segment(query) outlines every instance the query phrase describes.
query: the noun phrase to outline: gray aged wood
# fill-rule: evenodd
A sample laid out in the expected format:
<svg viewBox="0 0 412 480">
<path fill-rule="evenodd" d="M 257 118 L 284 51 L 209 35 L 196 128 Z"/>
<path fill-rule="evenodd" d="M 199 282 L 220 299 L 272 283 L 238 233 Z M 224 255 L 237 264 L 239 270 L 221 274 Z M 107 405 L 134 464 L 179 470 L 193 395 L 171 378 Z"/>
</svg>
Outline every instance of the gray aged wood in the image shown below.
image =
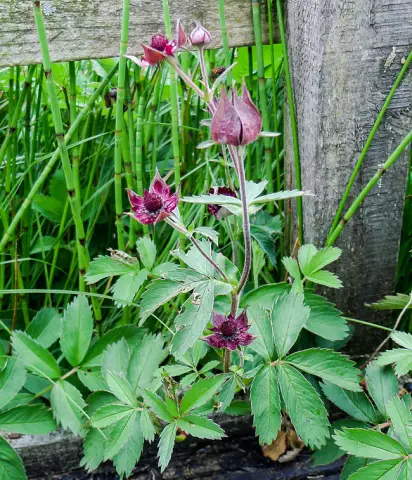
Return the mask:
<svg viewBox="0 0 412 480">
<path fill-rule="evenodd" d="M 312 191 L 316 196 L 304 199 L 304 218 L 305 242 L 312 242 L 319 246 L 323 245 L 350 174 L 369 133 L 373 123 L 401 67 L 402 58 L 407 56 L 411 47 L 412 33 L 412 0 L 363 0 L 359 1 L 329 0 L 287 0 L 287 29 L 300 141 L 303 189 Z M 382 179 L 347 225 L 337 243 L 344 251 L 337 265 L 337 272 L 344 283 L 344 289 L 327 293 L 348 316 L 384 322 L 382 315 L 370 311 L 363 304 L 379 299 L 393 290 L 399 246 L 408 151 Z M 412 72 L 409 71 L 394 97 L 370 149 L 354 188 L 355 195 L 365 185 L 412 126 Z M 351 351 L 365 351 L 365 340 L 371 349 L 376 342 L 376 329 L 359 329 Z M 293 170 L 293 153 L 290 128 L 286 126 L 287 160 Z"/>
<path fill-rule="evenodd" d="M 42 2 L 45 21 L 53 61 L 62 61 L 95 58 L 105 58 L 118 56 L 120 39 L 122 6 L 122 0 L 54 0 Z M 41 58 L 32 9 L 32 2 L 28 0 L 0 0 L 0 66 L 40 63 Z M 141 53 L 141 43 L 148 41 L 153 34 L 164 32 L 162 0 L 131 0 L 130 42 L 129 54 Z M 201 21 L 212 34 L 213 38 L 212 48 L 221 46 L 221 36 L 217 0 L 170 0 L 170 6 L 173 22 L 180 18 L 188 34 L 194 26 L 194 21 Z M 254 43 L 250 0 L 225 0 L 225 10 L 230 46 L 250 45 Z M 265 43 L 268 41 L 265 7 L 262 4 L 264 26 L 263 30 Z"/>
</svg>

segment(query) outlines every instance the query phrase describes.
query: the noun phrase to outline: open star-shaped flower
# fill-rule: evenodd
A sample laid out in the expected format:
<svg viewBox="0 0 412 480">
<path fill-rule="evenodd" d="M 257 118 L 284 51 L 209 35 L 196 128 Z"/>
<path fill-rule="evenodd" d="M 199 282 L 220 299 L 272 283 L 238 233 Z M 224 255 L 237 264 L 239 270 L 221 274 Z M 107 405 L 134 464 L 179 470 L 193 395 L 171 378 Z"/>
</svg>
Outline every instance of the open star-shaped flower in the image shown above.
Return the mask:
<svg viewBox="0 0 412 480">
<path fill-rule="evenodd" d="M 248 332 L 249 327 L 246 311 L 244 310 L 236 319 L 231 313 L 227 316 L 213 312 L 212 317 L 212 321 L 213 325 L 212 329 L 213 334 L 208 336 L 203 339 L 205 341 L 211 346 L 215 348 L 223 348 L 231 350 L 236 350 L 237 347 L 250 345 L 255 338 L 255 337 Z"/>
<path fill-rule="evenodd" d="M 138 195 L 130 189 L 127 189 L 128 196 L 133 213 L 130 215 L 142 224 L 154 224 L 164 219 L 170 215 L 177 206 L 179 200 L 179 196 L 178 192 L 171 195 L 170 188 L 160 176 L 159 172 L 156 169 L 156 174 L 148 190 L 144 190 L 143 197 Z"/>
</svg>

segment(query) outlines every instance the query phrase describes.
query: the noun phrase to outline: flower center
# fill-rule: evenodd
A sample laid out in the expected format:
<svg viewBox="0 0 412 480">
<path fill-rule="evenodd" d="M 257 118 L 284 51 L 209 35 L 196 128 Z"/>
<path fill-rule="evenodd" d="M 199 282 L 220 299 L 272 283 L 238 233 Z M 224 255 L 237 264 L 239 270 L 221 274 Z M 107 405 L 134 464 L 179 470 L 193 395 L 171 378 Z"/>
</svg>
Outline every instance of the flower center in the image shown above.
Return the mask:
<svg viewBox="0 0 412 480">
<path fill-rule="evenodd" d="M 147 211 L 148 211 L 152 213 L 159 211 L 163 206 L 163 201 L 160 196 L 154 193 L 151 193 L 147 192 L 144 196 L 143 204 Z"/>
<path fill-rule="evenodd" d="M 220 329 L 221 332 L 224 337 L 231 337 L 236 333 L 237 329 L 237 327 L 235 323 L 234 322 L 226 321 L 222 323 Z"/>
<path fill-rule="evenodd" d="M 157 51 L 163 52 L 169 42 L 167 38 L 164 35 L 158 34 L 152 37 L 149 45 L 154 49 L 159 50 Z"/>
</svg>

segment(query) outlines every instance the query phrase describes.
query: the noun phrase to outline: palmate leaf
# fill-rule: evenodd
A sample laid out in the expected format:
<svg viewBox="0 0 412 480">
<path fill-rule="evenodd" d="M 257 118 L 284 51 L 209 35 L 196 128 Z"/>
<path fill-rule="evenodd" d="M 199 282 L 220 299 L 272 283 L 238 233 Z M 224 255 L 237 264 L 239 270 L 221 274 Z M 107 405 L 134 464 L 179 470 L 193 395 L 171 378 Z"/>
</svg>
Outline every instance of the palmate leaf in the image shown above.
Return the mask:
<svg viewBox="0 0 412 480">
<path fill-rule="evenodd" d="M 68 305 L 64 313 L 61 334 L 60 343 L 63 354 L 70 364 L 74 367 L 78 366 L 84 358 L 87 352 L 92 337 L 93 329 L 93 315 L 87 299 L 84 295 L 78 295 L 73 302 Z"/>
<path fill-rule="evenodd" d="M 211 318 L 214 301 L 214 285 L 213 281 L 204 281 L 197 286 L 194 293 L 184 304 L 184 310 L 175 319 L 175 325 L 178 330 L 173 338 L 171 346 L 171 353 L 176 357 L 181 357 L 196 341 L 202 334 L 208 323 Z"/>
<path fill-rule="evenodd" d="M 259 442 L 263 444 L 271 444 L 276 438 L 281 425 L 281 407 L 278 384 L 277 373 L 274 367 L 266 365 L 259 372 L 255 377 L 253 381 L 250 394 L 251 404 L 251 408 L 253 416 L 253 424 L 259 437 Z"/>
<path fill-rule="evenodd" d="M 124 307 L 133 302 L 135 296 L 146 280 L 149 272 L 145 269 L 141 269 L 143 270 L 128 273 L 120 276 L 111 289 L 112 294 L 113 292 L 114 301 L 115 305 L 120 308 Z"/>
<path fill-rule="evenodd" d="M 19 456 L 16 452 L 2 436 L 0 436 L 0 478 L 3 480 L 26 480 L 27 478 L 23 464 Z"/>
<path fill-rule="evenodd" d="M 117 422 L 110 427 L 104 449 L 104 460 L 112 459 L 120 452 L 132 434 L 136 424 L 137 412 L 134 410 Z"/>
<path fill-rule="evenodd" d="M 122 419 L 127 416 L 135 410 L 128 405 L 114 404 L 108 404 L 110 405 L 105 405 L 98 409 L 91 417 L 91 423 L 93 427 L 98 428 L 104 428 L 118 422 Z"/>
<path fill-rule="evenodd" d="M 386 410 L 392 422 L 392 425 L 395 435 L 404 446 L 410 450 L 412 447 L 412 417 L 410 409 L 407 406 L 395 393 L 387 402 L 386 406 Z"/>
<path fill-rule="evenodd" d="M 302 438 L 303 442 L 311 447 L 321 447 L 324 443 L 329 434 L 329 423 L 326 409 L 316 391 L 303 375 L 294 368 L 285 364 L 276 364 L 280 389 L 285 405 L 286 410 L 290 417 L 298 435 Z"/>
<path fill-rule="evenodd" d="M 4 368 L 0 372 L 0 408 L 1 408 L 8 404 L 14 398 L 24 385 L 26 380 L 26 371 L 23 362 L 14 357 L 7 357 L 7 363 Z"/>
<path fill-rule="evenodd" d="M 366 467 L 361 468 L 347 478 L 350 480 L 400 480 L 403 478 L 399 475 L 406 463 L 401 459 L 395 459 L 393 460 L 380 461 L 369 463 Z"/>
<path fill-rule="evenodd" d="M 410 298 L 409 295 L 397 293 L 395 296 L 385 296 L 384 299 L 370 305 L 373 308 L 377 310 L 390 310 L 394 309 L 401 310 L 405 308 L 409 302 Z M 412 309 L 412 305 L 410 305 L 408 309 Z"/>
<path fill-rule="evenodd" d="M 234 375 L 224 385 L 220 393 L 219 398 L 219 405 L 218 412 L 224 412 L 231 403 L 234 397 L 236 390 L 237 383 Z"/>
<path fill-rule="evenodd" d="M 226 375 L 217 375 L 210 378 L 200 380 L 192 386 L 192 388 L 185 393 L 180 404 L 180 412 L 182 415 L 187 412 L 203 405 L 215 395 L 219 391 L 226 379 Z"/>
<path fill-rule="evenodd" d="M 341 449 L 350 454 L 358 457 L 369 458 L 373 458 L 381 460 L 385 460 L 398 459 L 408 454 L 404 447 L 396 440 L 383 433 L 377 431 L 358 428 L 344 428 L 340 431 L 337 431 L 333 437 L 336 443 Z"/>
<path fill-rule="evenodd" d="M 47 377 L 52 379 L 61 377 L 60 367 L 54 357 L 38 342 L 22 331 L 14 331 L 12 337 L 13 348 L 16 353 L 18 358 L 23 361 L 27 368 L 34 372 L 35 374 Z"/>
<path fill-rule="evenodd" d="M 387 412 L 386 408 L 389 401 L 393 395 L 397 395 L 398 391 L 398 382 L 391 367 L 380 367 L 376 362 L 368 363 L 366 370 L 365 379 L 367 383 L 369 393 L 378 409 L 383 415 L 387 417 Z"/>
<path fill-rule="evenodd" d="M 348 357 L 332 350 L 314 348 L 294 353 L 286 357 L 285 361 L 297 368 L 305 372 L 319 377 L 343 388 L 347 390 L 356 391 L 363 391 L 359 383 L 361 379 L 359 370 L 354 368 L 355 362 L 351 361 Z"/>
<path fill-rule="evenodd" d="M 118 373 L 114 372 L 108 371 L 105 377 L 111 392 L 121 401 L 128 405 L 133 406 L 137 406 L 137 399 L 132 387 L 126 378 L 122 375 Z"/>
<path fill-rule="evenodd" d="M 147 389 L 145 389 L 142 393 L 145 403 L 150 407 L 154 414 L 162 420 L 166 422 L 173 422 L 174 418 L 173 417 L 173 412 L 171 412 L 168 406 L 165 401 L 160 398 L 157 394 Z"/>
<path fill-rule="evenodd" d="M 143 449 L 144 440 L 140 425 L 140 412 L 137 412 L 134 423 L 128 438 L 118 454 L 112 459 L 117 472 L 121 478 L 124 474 L 128 478 L 131 474 L 134 467 L 139 460 Z"/>
<path fill-rule="evenodd" d="M 55 419 L 61 424 L 63 428 L 71 430 L 75 435 L 79 434 L 82 428 L 82 422 L 83 410 L 86 405 L 78 389 L 68 382 L 66 381 L 58 381 L 53 387 L 51 395 L 51 405 Z"/>
<path fill-rule="evenodd" d="M 258 305 L 256 303 L 247 309 L 248 320 L 251 326 L 249 330 L 256 338 L 255 339 L 249 347 L 261 355 L 266 361 L 270 361 L 274 358 L 275 348 L 273 338 L 273 328 L 269 313 Z"/>
<path fill-rule="evenodd" d="M 148 271 L 151 271 L 156 258 L 156 244 L 148 237 L 141 237 L 136 243 L 136 248 L 141 262 Z"/>
<path fill-rule="evenodd" d="M 61 327 L 62 317 L 55 308 L 44 308 L 39 310 L 26 329 L 26 333 L 39 342 L 43 347 L 48 348 L 59 338 Z"/>
<path fill-rule="evenodd" d="M 154 440 L 156 431 L 151 418 L 149 412 L 146 408 L 141 411 L 140 420 L 140 425 L 142 434 L 145 440 L 149 441 L 150 444 L 153 440 Z"/>
<path fill-rule="evenodd" d="M 85 278 L 88 284 L 92 284 L 98 282 L 103 279 L 115 276 L 123 275 L 138 270 L 138 265 L 128 263 L 124 261 L 107 256 L 99 256 L 91 262 Z"/>
<path fill-rule="evenodd" d="M 343 285 L 336 275 L 328 271 L 322 270 L 322 268 L 338 259 L 341 254 L 341 250 L 335 247 L 327 247 L 318 251 L 314 245 L 308 244 L 302 246 L 299 250 L 298 255 L 299 265 L 303 274 L 310 281 L 333 288 L 339 288 Z"/>
<path fill-rule="evenodd" d="M 83 384 L 87 388 L 92 392 L 96 391 L 107 390 L 108 388 L 107 383 L 103 377 L 101 370 L 101 368 L 87 368 L 87 370 L 78 370 L 77 373 L 79 379 Z"/>
<path fill-rule="evenodd" d="M 43 404 L 36 404 L 34 405 L 20 405 L 0 413 L 0 429 L 9 432 L 23 434 L 45 434 L 56 430 L 56 423 L 50 410 Z"/>
<path fill-rule="evenodd" d="M 97 469 L 100 464 L 104 461 L 104 450 L 101 445 L 104 445 L 105 439 L 102 433 L 98 430 L 94 428 L 90 428 L 88 431 L 83 443 L 84 455 L 80 463 L 80 466 L 85 467 L 88 472 L 92 472 L 92 471 Z"/>
<path fill-rule="evenodd" d="M 361 468 L 373 462 L 374 461 L 370 459 L 360 458 L 361 457 L 348 456 L 341 473 L 341 479 L 339 480 L 348 480 L 353 473 L 354 473 Z"/>
<path fill-rule="evenodd" d="M 125 377 L 127 376 L 127 371 L 130 359 L 130 350 L 127 343 L 124 339 L 122 339 L 116 343 L 110 345 L 105 352 L 103 357 L 102 364 L 102 372 L 105 379 L 109 372 L 116 373 Z"/>
<path fill-rule="evenodd" d="M 383 366 L 395 363 L 395 374 L 399 377 L 407 374 L 412 368 L 412 351 L 405 349 L 392 349 L 384 352 L 380 355 L 376 361 L 377 365 Z"/>
<path fill-rule="evenodd" d="M 345 390 L 338 386 L 328 382 L 320 385 L 327 398 L 350 416 L 360 421 L 370 423 L 374 423 L 378 421 L 378 415 L 368 397 L 362 392 L 353 392 Z"/>
<path fill-rule="evenodd" d="M 278 356 L 281 358 L 285 356 L 293 346 L 297 340 L 299 335 L 309 316 L 310 309 L 304 305 L 304 296 L 301 294 L 294 294 L 290 293 L 284 295 L 274 303 L 271 316 L 275 343 Z"/>
<path fill-rule="evenodd" d="M 224 432 L 219 425 L 208 419 L 197 415 L 188 415 L 179 419 L 177 423 L 178 427 L 187 433 L 193 436 L 198 438 L 205 439 L 218 440 L 225 436 Z"/>
<path fill-rule="evenodd" d="M 305 277 L 310 281 L 327 287 L 334 288 L 341 288 L 343 285 L 340 279 L 336 275 L 331 272 L 324 270 L 319 270 Z"/>
<path fill-rule="evenodd" d="M 176 435 L 177 428 L 176 424 L 172 423 L 165 427 L 162 431 L 160 435 L 160 439 L 158 449 L 159 465 L 161 468 L 161 472 L 162 474 L 169 462 L 173 451 Z"/>
<path fill-rule="evenodd" d="M 180 250 L 175 251 L 174 254 L 188 266 L 196 272 L 209 278 L 214 278 L 216 273 L 214 267 L 210 263 L 199 251 L 195 246 L 191 246 L 186 253 Z M 210 257 L 212 257 L 212 249 L 210 241 L 203 239 L 198 242 L 200 249 Z"/>
</svg>

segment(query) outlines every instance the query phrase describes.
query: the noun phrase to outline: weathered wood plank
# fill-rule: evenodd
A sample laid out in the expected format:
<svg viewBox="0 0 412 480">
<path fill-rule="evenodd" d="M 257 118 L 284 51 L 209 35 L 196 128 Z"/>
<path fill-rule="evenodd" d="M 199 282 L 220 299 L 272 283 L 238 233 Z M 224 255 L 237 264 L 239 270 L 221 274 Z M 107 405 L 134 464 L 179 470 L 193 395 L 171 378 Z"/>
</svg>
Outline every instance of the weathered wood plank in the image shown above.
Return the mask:
<svg viewBox="0 0 412 480">
<path fill-rule="evenodd" d="M 412 0 L 373 0 L 355 1 L 333 0 L 287 0 L 287 28 L 299 133 L 303 188 L 317 195 L 304 201 L 304 219 L 305 241 L 323 245 L 340 200 L 353 168 L 378 113 L 401 67 L 402 58 L 407 56 L 411 48 L 412 28 Z M 337 243 L 344 250 L 336 271 L 343 281 L 345 289 L 327 293 L 347 315 L 382 322 L 382 313 L 375 314 L 363 306 L 393 291 L 400 237 L 408 151 L 383 178 L 345 228 Z M 378 169 L 412 126 L 412 72 L 409 71 L 395 95 L 369 151 L 353 190 L 356 195 Z M 365 351 L 367 341 L 370 349 L 377 341 L 375 329 L 359 329 L 351 351 Z M 293 170 L 293 153 L 290 129 L 286 126 L 287 160 Z M 395 54 L 392 61 L 390 55 L 394 50 Z"/>
<path fill-rule="evenodd" d="M 53 0 L 41 2 L 53 61 L 63 61 L 93 58 L 105 58 L 118 56 L 120 38 L 122 5 L 122 0 Z M 41 58 L 33 16 L 32 1 L 0 0 L 0 66 L 40 63 Z M 131 0 L 131 11 L 129 54 L 141 53 L 141 42 L 147 42 L 152 35 L 164 31 L 162 4 L 162 0 Z M 175 22 L 179 17 L 188 33 L 194 26 L 194 21 L 201 21 L 212 34 L 213 42 L 209 47 L 216 48 L 221 46 L 221 36 L 217 0 L 170 0 L 171 15 Z M 250 0 L 225 0 L 225 10 L 230 46 L 250 45 L 254 43 Z M 264 42 L 268 40 L 265 6 L 263 5 Z"/>
</svg>

